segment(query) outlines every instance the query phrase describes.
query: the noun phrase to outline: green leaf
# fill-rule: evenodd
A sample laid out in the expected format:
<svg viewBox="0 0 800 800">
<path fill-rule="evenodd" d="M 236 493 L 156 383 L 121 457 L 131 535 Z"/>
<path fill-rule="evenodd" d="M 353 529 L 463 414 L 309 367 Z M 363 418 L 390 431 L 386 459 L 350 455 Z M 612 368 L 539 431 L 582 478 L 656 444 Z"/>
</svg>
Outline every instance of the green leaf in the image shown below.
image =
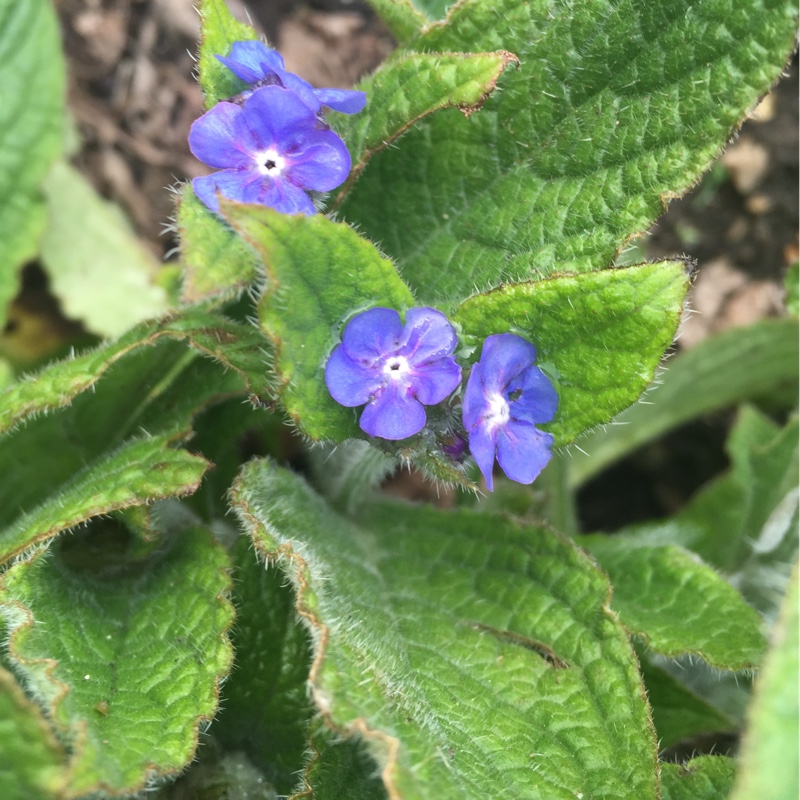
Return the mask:
<svg viewBox="0 0 800 800">
<path fill-rule="evenodd" d="M 22 513 L 0 530 L 0 565 L 5 564 L 35 544 L 46 542 L 62 531 L 76 526 L 94 517 L 168 497 L 185 495 L 195 491 L 209 466 L 208 462 L 181 449 L 172 449 L 167 446 L 174 435 L 170 434 L 129 442 L 105 458 L 101 458 L 60 486 L 54 494 L 31 511 Z M 0 462 L 8 463 L 8 456 L 3 452 Z M 6 497 L 10 507 L 13 498 Z M 42 464 L 36 464 L 36 469 L 42 469 Z"/>
<path fill-rule="evenodd" d="M 340 406 L 329 395 L 323 379 L 324 362 L 340 338 L 342 326 L 352 314 L 374 306 L 382 306 L 402 310 L 414 304 L 412 295 L 397 274 L 391 262 L 347 225 L 333 222 L 321 215 L 308 217 L 284 215 L 265 207 L 222 202 L 223 212 L 232 225 L 260 253 L 267 277 L 258 308 L 260 327 L 271 342 L 274 350 L 274 370 L 278 379 L 278 396 L 288 415 L 304 434 L 315 440 L 343 440 L 352 436 L 363 436 L 358 428 L 354 411 Z"/>
<path fill-rule="evenodd" d="M 267 462 L 250 461 L 233 487 L 232 502 L 259 549 L 280 564 L 298 591 L 298 608 L 311 627 L 316 647 L 310 685 L 323 719 L 343 734 L 360 732 L 377 762 L 390 797 L 481 798 L 495 796 L 499 785 L 509 797 L 574 800 L 576 795 L 647 799 L 656 797 L 655 742 L 634 656 L 621 625 L 607 609 L 609 587 L 604 577 L 574 545 L 545 529 L 524 527 L 503 517 L 387 503 L 367 507 L 355 522 L 336 514 L 298 477 Z"/>
<path fill-rule="evenodd" d="M 45 221 L 45 208 L 38 191 L 41 182 L 63 146 L 65 70 L 56 15 L 49 0 L 0 0 L 0 135 L 0 324 L 4 323 L 6 307 L 18 290 L 17 272 L 20 266 L 35 256 Z"/>
<path fill-rule="evenodd" d="M 798 569 L 796 567 L 781 609 L 780 617 L 773 634 L 772 646 L 756 684 L 753 702 L 748 714 L 748 721 L 741 756 L 741 769 L 731 800 L 749 800 L 754 797 L 763 800 L 792 800 L 799 795 L 798 774 L 800 760 L 796 744 L 800 735 L 798 720 L 800 713 L 800 700 L 798 696 L 800 677 L 798 630 Z"/>
<path fill-rule="evenodd" d="M 783 387 L 796 389 L 798 381 L 798 324 L 795 319 L 763 320 L 747 329 L 731 329 L 706 340 L 696 347 L 669 361 L 657 384 L 647 396 L 648 403 L 632 406 L 617 417 L 613 426 L 591 432 L 580 442 L 585 453 L 571 451 L 569 466 L 570 485 L 577 487 L 607 466 L 648 441 L 702 414 L 770 393 Z"/>
<path fill-rule="evenodd" d="M 554 422 L 542 427 L 555 435 L 556 444 L 566 444 L 587 428 L 607 421 L 637 398 L 650 381 L 664 351 L 672 341 L 678 322 L 688 279 L 683 262 L 664 262 L 577 276 L 559 277 L 537 282 L 505 286 L 487 294 L 474 296 L 460 305 L 453 315 L 453 320 L 462 326 L 464 343 L 478 345 L 489 335 L 511 331 L 523 335 L 537 347 L 539 363 L 555 377 L 559 391 L 559 408 Z"/>
<path fill-rule="evenodd" d="M 394 37 L 401 44 L 416 37 L 423 26 L 427 21 L 424 15 L 419 12 L 412 4 L 411 0 L 368 0 L 380 16 Z"/>
<path fill-rule="evenodd" d="M 311 648 L 307 632 L 299 622 L 294 607 L 294 594 L 277 567 L 267 567 L 256 558 L 250 540 L 242 535 L 235 544 L 232 555 L 235 565 L 233 603 L 237 610 L 237 623 L 232 635 L 237 667 L 226 682 L 222 694 L 222 711 L 212 730 L 215 737 L 228 751 L 243 751 L 281 795 L 290 793 L 297 781 L 297 773 L 304 765 L 313 710 L 307 691 L 307 681 L 311 665 Z"/>
<path fill-rule="evenodd" d="M 677 547 L 636 547 L 630 537 L 596 535 L 579 537 L 578 543 L 590 552 L 608 576 L 613 587 L 612 606 L 627 629 L 643 639 L 649 650 L 671 657 L 687 654 L 699 656 L 712 666 L 730 670 L 753 669 L 760 663 L 766 644 L 761 619 L 757 612 L 746 604 L 738 592 L 709 567 L 701 563 L 692 555 Z"/>
<path fill-rule="evenodd" d="M 733 784 L 735 765 L 733 759 L 721 756 L 701 756 L 690 760 L 687 765 L 661 764 L 662 790 L 662 800 L 726 800 Z"/>
<path fill-rule="evenodd" d="M 54 737 L 41 711 L 27 699 L 11 674 L 0 668 L 0 783 L 2 787 L 4 800 L 54 800 L 59 797 L 66 782 L 65 762 L 66 756 Z"/>
<path fill-rule="evenodd" d="M 357 88 L 367 93 L 368 104 L 364 111 L 355 115 L 333 114 L 330 121 L 347 144 L 354 165 L 344 188 L 340 190 L 336 201 L 337 205 L 374 154 L 388 146 L 423 117 L 443 108 L 457 107 L 467 116 L 478 110 L 495 88 L 498 79 L 507 66 L 518 63 L 514 55 L 502 51 L 497 53 L 475 54 L 464 53 L 438 54 L 400 53 L 389 60 L 373 75 L 360 82 Z"/>
<path fill-rule="evenodd" d="M 796 260 L 788 269 L 785 279 L 786 301 L 786 306 L 790 313 L 797 315 L 800 313 L 800 264 Z"/>
<path fill-rule="evenodd" d="M 258 38 L 256 31 L 250 26 L 238 21 L 230 12 L 224 0 L 201 0 L 200 6 L 201 28 L 201 41 L 198 62 L 199 81 L 204 97 L 206 109 L 210 109 L 218 102 L 241 92 L 247 86 L 226 67 L 216 59 L 215 55 L 228 56 L 232 44 L 237 41 L 253 40 Z"/>
<path fill-rule="evenodd" d="M 48 220 L 41 243 L 41 260 L 50 278 L 50 287 L 68 318 L 82 321 L 88 330 L 104 337 L 118 336 L 138 322 L 161 315 L 166 309 L 166 292 L 153 282 L 159 264 L 136 237 L 119 209 L 101 198 L 79 172 L 64 161 L 59 161 L 51 169 L 43 184 L 47 205 Z"/>
<path fill-rule="evenodd" d="M 177 223 L 180 233 L 181 260 L 184 267 L 184 279 L 181 296 L 185 302 L 192 303 L 209 298 L 233 296 L 251 284 L 258 276 L 257 259 L 253 251 L 222 219 L 212 212 L 198 199 L 190 185 L 183 188 L 177 214 Z"/>
<path fill-rule="evenodd" d="M 454 110 L 440 112 L 419 123 L 394 148 L 377 153 L 342 207 L 343 215 L 396 259 L 405 278 L 422 303 L 453 302 L 478 289 L 525 277 L 594 270 L 607 266 L 633 233 L 645 230 L 663 212 L 665 200 L 692 187 L 757 100 L 779 76 L 794 43 L 796 4 L 787 0 L 667 0 L 657 3 L 646 0 L 562 0 L 553 4 L 526 0 L 466 0 L 453 7 L 445 24 L 428 25 L 407 47 L 423 52 L 488 52 L 505 49 L 520 58 L 521 70 L 503 78 L 503 91 L 492 94 L 481 112 L 467 119 Z"/>
<path fill-rule="evenodd" d="M 216 360 L 239 376 L 247 390 L 256 397 L 267 396 L 269 389 L 264 372 L 263 337 L 251 326 L 234 322 L 222 316 L 196 309 L 158 322 L 144 323 L 113 342 L 78 357 L 57 363 L 39 373 L 13 385 L 0 395 L 0 433 L 6 433 L 27 418 L 70 404 L 77 395 L 91 388 L 119 360 L 141 348 L 154 344 L 161 338 L 184 340 L 197 351 Z"/>
<path fill-rule="evenodd" d="M 191 528 L 172 538 L 168 549 L 142 561 L 120 559 L 117 544 L 105 536 L 95 546 L 108 548 L 99 568 L 87 560 L 87 541 L 78 536 L 68 539 L 49 559 L 40 554 L 9 569 L 0 585 L 0 610 L 10 626 L 10 658 L 32 692 L 72 744 L 69 796 L 96 791 L 118 794 L 140 790 L 150 779 L 185 768 L 194 755 L 200 722 L 211 719 L 218 706 L 218 683 L 231 667 L 232 653 L 226 634 L 233 620 L 233 606 L 224 598 L 230 588 L 227 556 L 206 531 Z"/>
<path fill-rule="evenodd" d="M 640 666 L 645 685 L 659 744 L 662 750 L 694 737 L 721 731 L 733 731 L 736 727 L 734 721 L 721 713 L 676 680 L 668 673 L 645 658 L 640 658 Z"/>
</svg>

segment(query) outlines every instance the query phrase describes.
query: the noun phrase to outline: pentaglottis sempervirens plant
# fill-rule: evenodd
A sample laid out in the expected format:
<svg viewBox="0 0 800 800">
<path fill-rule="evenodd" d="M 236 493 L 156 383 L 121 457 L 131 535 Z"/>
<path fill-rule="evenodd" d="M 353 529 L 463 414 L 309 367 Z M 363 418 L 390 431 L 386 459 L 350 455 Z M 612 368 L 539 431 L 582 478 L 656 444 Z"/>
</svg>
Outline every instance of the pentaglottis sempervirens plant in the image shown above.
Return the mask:
<svg viewBox="0 0 800 800">
<path fill-rule="evenodd" d="M 696 0 L 543 3 L 518 0 L 372 1 L 399 43 L 392 55 L 353 90 L 311 86 L 219 0 L 202 0 L 198 75 L 206 106 L 188 136 L 192 153 L 212 171 L 179 188 L 180 277 L 148 283 L 130 237 L 116 237 L 123 279 L 111 273 L 105 296 L 125 309 L 117 331 L 85 302 L 91 332 L 121 334 L 10 382 L 0 402 L 0 614 L 5 630 L 0 683 L 0 784 L 4 798 L 156 797 L 364 799 L 519 797 L 533 800 L 797 797 L 797 573 L 797 422 L 783 386 L 796 373 L 797 321 L 791 316 L 720 336 L 672 361 L 647 405 L 637 405 L 676 335 L 693 266 L 680 258 L 620 267 L 615 257 L 678 196 L 694 184 L 763 93 L 776 81 L 792 47 L 796 10 L 787 2 Z M 2 298 L 13 297 L 20 267 L 42 248 L 56 287 L 69 286 L 51 241 L 70 227 L 64 203 L 43 204 L 42 195 L 79 180 L 63 160 L 63 69 L 53 10 L 46 0 L 0 0 L 0 74 L 8 101 L 0 105 Z M 775 418 L 743 405 L 729 436 L 730 467 L 674 516 L 604 536 L 580 530 L 574 515 L 575 492 L 592 474 L 639 444 L 703 412 L 771 393 Z M 681 744 L 745 726 L 741 757 L 700 756 L 682 764 L 666 760 Z M 385 478 L 408 467 L 447 492 L 448 502 L 424 504 L 393 498 L 381 488 Z"/>
</svg>

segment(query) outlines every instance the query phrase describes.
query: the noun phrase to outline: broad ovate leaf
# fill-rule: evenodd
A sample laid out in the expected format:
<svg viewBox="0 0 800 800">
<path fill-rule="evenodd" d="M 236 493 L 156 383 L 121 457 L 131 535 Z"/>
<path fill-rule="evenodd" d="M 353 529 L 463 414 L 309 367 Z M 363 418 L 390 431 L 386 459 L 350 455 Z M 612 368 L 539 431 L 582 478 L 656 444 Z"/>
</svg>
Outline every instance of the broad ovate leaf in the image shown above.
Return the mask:
<svg viewBox="0 0 800 800">
<path fill-rule="evenodd" d="M 325 361 L 340 338 L 342 329 L 348 318 L 357 312 L 376 306 L 405 310 L 414 304 L 412 294 L 398 275 L 392 263 L 347 225 L 333 222 L 320 214 L 310 217 L 285 215 L 265 207 L 223 202 L 222 207 L 227 220 L 258 252 L 264 263 L 266 279 L 258 310 L 260 328 L 272 343 L 279 398 L 289 416 L 303 433 L 315 440 L 341 440 L 360 434 L 354 410 L 342 407 L 332 399 L 325 385 L 323 373 Z"/>
<path fill-rule="evenodd" d="M 794 43 L 796 6 L 791 0 L 724 0 L 720 2 L 627 0 L 572 0 L 555 4 L 522 0 L 466 0 L 455 5 L 443 23 L 428 24 L 405 46 L 423 52 L 512 52 L 520 59 L 520 69 L 503 77 L 503 92 L 494 92 L 480 112 L 466 119 L 456 110 L 439 112 L 418 124 L 395 147 L 376 154 L 342 207 L 343 215 L 396 259 L 406 280 L 423 303 L 439 304 L 463 299 L 473 291 L 520 278 L 603 269 L 632 234 L 646 229 L 663 211 L 666 200 L 693 185 L 762 94 L 778 79 Z M 436 19 L 444 8 L 439 1 L 426 4 Z"/>
<path fill-rule="evenodd" d="M 691 554 L 677 547 L 635 547 L 628 536 L 580 536 L 579 543 L 589 551 L 609 577 L 614 590 L 611 604 L 628 630 L 642 638 L 649 649 L 664 656 L 697 655 L 716 668 L 732 670 L 754 669 L 760 663 L 766 644 L 761 619 L 756 611 L 745 603 L 739 592 L 714 571 Z"/>
<path fill-rule="evenodd" d="M 656 799 L 656 746 L 635 658 L 622 626 L 608 608 L 609 586 L 604 576 L 572 543 L 543 528 L 522 526 L 501 516 L 439 510 L 396 503 L 368 504 L 354 521 L 336 513 L 297 476 L 264 460 L 246 464 L 232 491 L 232 502 L 257 549 L 279 563 L 298 592 L 298 608 L 314 636 L 315 658 L 310 677 L 314 700 L 324 719 L 337 730 L 362 736 L 376 761 L 390 797 L 482 798 L 495 795 L 499 786 L 510 796 L 548 800 L 578 796 Z"/>
<path fill-rule="evenodd" d="M 510 285 L 466 299 L 453 313 L 453 320 L 461 326 L 464 343 L 477 347 L 491 334 L 510 332 L 522 335 L 537 347 L 537 362 L 555 381 L 559 394 L 559 408 L 554 422 L 540 427 L 553 433 L 557 444 L 566 444 L 588 428 L 607 421 L 638 398 L 651 379 L 662 356 L 675 335 L 689 278 L 683 262 L 664 262 Z"/>
<path fill-rule="evenodd" d="M 115 795 L 141 790 L 149 779 L 182 770 L 193 759 L 200 722 L 211 719 L 218 708 L 218 683 L 231 667 L 232 650 L 226 634 L 233 620 L 233 606 L 225 599 L 230 587 L 228 559 L 223 549 L 203 529 L 187 529 L 169 540 L 162 549 L 143 559 L 121 559 L 122 547 L 107 534 L 91 545 L 79 535 L 63 542 L 50 556 L 40 553 L 11 567 L 0 582 L 0 610 L 10 630 L 9 658 L 33 695 L 72 745 L 69 779 L 70 797 L 100 791 Z"/>
</svg>

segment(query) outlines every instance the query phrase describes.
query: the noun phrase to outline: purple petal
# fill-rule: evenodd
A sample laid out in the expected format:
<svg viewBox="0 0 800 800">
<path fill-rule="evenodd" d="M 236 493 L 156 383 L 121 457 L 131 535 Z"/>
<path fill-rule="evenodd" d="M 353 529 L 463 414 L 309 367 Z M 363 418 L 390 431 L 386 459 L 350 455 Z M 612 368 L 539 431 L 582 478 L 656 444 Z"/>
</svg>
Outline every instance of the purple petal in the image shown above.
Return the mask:
<svg viewBox="0 0 800 800">
<path fill-rule="evenodd" d="M 297 95 L 304 104 L 316 114 L 321 110 L 321 104 L 317 97 L 317 93 L 311 84 L 293 73 L 289 72 L 284 72 L 281 76 L 283 85 Z"/>
<path fill-rule="evenodd" d="M 344 330 L 342 339 L 345 350 L 351 358 L 374 363 L 385 356 L 396 351 L 402 332 L 402 324 L 399 313 L 393 309 L 376 307 L 357 315 L 350 320 Z"/>
<path fill-rule="evenodd" d="M 312 131 L 316 122 L 316 114 L 288 89 L 273 85 L 257 89 L 245 102 L 243 109 L 248 125 L 253 132 L 253 137 L 258 143 L 258 147 L 263 150 L 274 148 L 282 155 L 306 138 L 307 132 Z"/>
<path fill-rule="evenodd" d="M 318 101 L 323 105 L 341 113 L 348 114 L 354 114 L 360 112 L 365 107 L 367 98 L 365 92 L 352 90 L 330 89 L 316 89 L 314 93 Z"/>
<path fill-rule="evenodd" d="M 558 395 L 549 378 L 537 366 L 531 366 L 512 379 L 508 386 L 508 394 L 522 390 L 519 399 L 510 401 L 510 414 L 513 419 L 538 424 L 549 422 L 554 418 L 558 405 Z"/>
<path fill-rule="evenodd" d="M 512 420 L 506 425 L 497 429 L 497 458 L 502 469 L 511 480 L 524 484 L 531 484 L 551 459 L 551 448 L 554 440 L 551 434 L 540 431 L 529 423 Z"/>
<path fill-rule="evenodd" d="M 489 432 L 487 426 L 479 423 L 468 431 L 469 445 L 471 454 L 484 477 L 489 491 L 493 491 L 493 470 L 496 446 L 494 434 Z"/>
<path fill-rule="evenodd" d="M 418 365 L 450 355 L 457 345 L 457 336 L 454 328 L 445 315 L 435 309 L 423 307 L 407 310 L 401 353 L 408 358 L 413 365 Z"/>
<path fill-rule="evenodd" d="M 423 406 L 414 398 L 408 395 L 404 388 L 395 383 L 391 383 L 370 402 L 366 405 L 360 419 L 360 427 L 369 435 L 391 440 L 401 440 L 416 434 L 426 425 L 426 414 Z"/>
<path fill-rule="evenodd" d="M 462 402 L 462 418 L 465 429 L 469 432 L 489 410 L 489 405 L 484 389 L 481 371 L 482 365 L 478 363 L 472 367 L 467 383 Z"/>
<path fill-rule="evenodd" d="M 459 385 L 461 381 L 461 369 L 452 357 L 445 357 L 419 367 L 412 367 L 407 377 L 407 381 L 413 388 L 413 393 L 423 405 L 432 405 L 441 402 L 453 392 Z"/>
<path fill-rule="evenodd" d="M 240 202 L 248 202 L 244 199 L 248 183 L 259 180 L 260 176 L 256 172 L 248 170 L 237 170 L 232 169 L 216 172 L 210 175 L 193 178 L 192 185 L 198 198 L 212 211 L 219 212 L 219 205 L 217 197 L 217 192 L 221 193 L 226 198 Z"/>
<path fill-rule="evenodd" d="M 369 368 L 352 359 L 347 355 L 343 346 L 339 345 L 334 350 L 329 358 L 325 368 L 325 381 L 331 395 L 336 402 L 348 407 L 353 407 L 367 403 L 373 394 L 380 390 L 383 384 L 382 376 L 379 370 Z"/>
<path fill-rule="evenodd" d="M 232 46 L 229 57 L 216 56 L 216 58 L 242 80 L 248 83 L 254 83 L 264 78 L 268 72 L 282 72 L 286 67 L 280 54 L 268 47 L 259 40 L 235 42 Z"/>
<path fill-rule="evenodd" d="M 286 175 L 292 182 L 304 188 L 319 191 L 329 191 L 340 185 L 348 176 L 351 165 L 350 155 L 344 143 L 338 135 L 330 131 L 313 131 L 308 134 L 303 145 L 288 157 Z"/>
<path fill-rule="evenodd" d="M 535 363 L 536 349 L 531 343 L 521 337 L 514 334 L 498 334 L 490 336 L 485 340 L 480 360 L 482 367 L 483 381 L 486 391 L 490 393 L 503 392 L 511 380 L 523 370 Z"/>
<path fill-rule="evenodd" d="M 262 175 L 256 170 L 223 170 L 207 176 L 195 178 L 192 183 L 195 192 L 200 200 L 213 211 L 219 212 L 217 191 L 227 198 L 238 202 L 265 205 L 283 213 L 303 213 L 309 215 L 314 214 L 316 210 L 308 196 L 302 190 L 285 180 L 276 180 Z"/>
<path fill-rule="evenodd" d="M 193 123 L 190 130 L 189 139 L 190 150 L 199 160 L 215 168 L 245 167 L 252 163 L 252 153 L 258 150 L 258 146 L 249 128 L 242 108 L 232 103 L 220 102 Z"/>
</svg>

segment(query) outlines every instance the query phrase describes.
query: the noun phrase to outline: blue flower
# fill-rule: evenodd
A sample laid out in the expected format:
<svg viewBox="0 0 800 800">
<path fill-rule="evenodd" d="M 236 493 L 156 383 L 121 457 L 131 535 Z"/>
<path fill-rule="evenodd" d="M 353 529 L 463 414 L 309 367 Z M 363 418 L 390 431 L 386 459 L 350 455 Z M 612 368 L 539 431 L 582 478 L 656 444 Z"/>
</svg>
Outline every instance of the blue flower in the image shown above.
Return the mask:
<svg viewBox="0 0 800 800">
<path fill-rule="evenodd" d="M 362 430 L 372 436 L 393 440 L 402 440 L 417 433 L 427 424 L 424 406 L 440 403 L 457 388 L 461 380 L 461 370 L 451 355 L 457 344 L 457 335 L 452 325 L 442 313 L 431 308 L 417 308 L 406 311 L 404 325 L 398 312 L 392 309 L 377 307 L 359 314 L 351 319 L 345 328 L 341 342 L 332 353 L 325 367 L 325 380 L 332 397 L 343 406 L 353 407 L 366 404 L 359 423 Z"/>
<path fill-rule="evenodd" d="M 320 113 L 322 105 L 348 115 L 360 112 L 366 104 L 366 94 L 360 91 L 333 89 L 316 89 L 300 77 L 286 70 L 283 58 L 260 41 L 243 41 L 233 43 L 229 58 L 217 55 L 216 58 L 242 80 L 255 88 L 270 85 L 278 85 L 293 92 L 316 113 Z"/>
<path fill-rule="evenodd" d="M 557 409 L 558 396 L 551 382 L 535 364 L 536 348 L 522 337 L 512 334 L 491 335 L 485 341 L 480 361 L 472 367 L 463 399 L 463 422 L 468 433 L 470 450 L 484 477 L 489 491 L 493 489 L 492 471 L 496 455 L 501 468 L 510 479 L 523 484 L 531 484 L 550 460 L 553 435 L 536 429 L 535 425 L 552 421 Z"/>
<path fill-rule="evenodd" d="M 331 131 L 316 129 L 316 114 L 291 92 L 278 86 L 266 86 L 255 91 L 240 105 L 222 101 L 193 123 L 189 137 L 190 150 L 199 160 L 222 171 L 193 179 L 193 187 L 200 200 L 213 211 L 219 211 L 217 192 L 232 200 L 265 205 L 284 213 L 315 214 L 315 208 L 305 190 L 328 191 L 340 185 L 348 176 L 351 165 L 349 152 L 340 137 Z"/>
</svg>

